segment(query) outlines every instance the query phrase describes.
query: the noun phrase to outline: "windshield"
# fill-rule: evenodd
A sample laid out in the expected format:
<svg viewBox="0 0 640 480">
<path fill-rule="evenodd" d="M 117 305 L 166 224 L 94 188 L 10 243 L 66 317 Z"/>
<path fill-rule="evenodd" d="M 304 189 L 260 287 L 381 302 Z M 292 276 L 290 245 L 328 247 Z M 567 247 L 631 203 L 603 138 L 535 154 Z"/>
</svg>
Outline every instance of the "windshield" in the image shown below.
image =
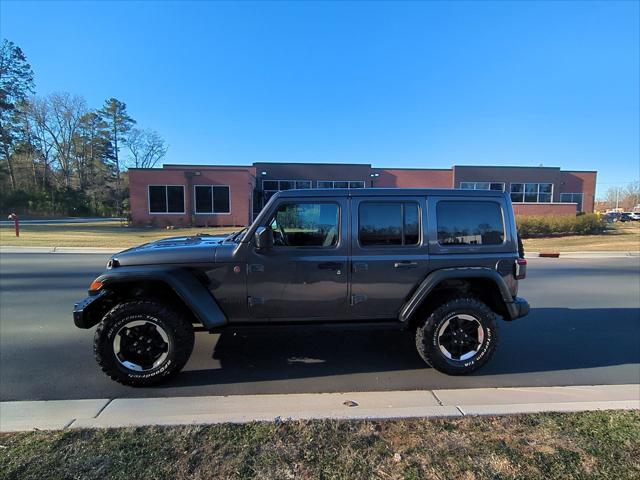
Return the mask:
<svg viewBox="0 0 640 480">
<path fill-rule="evenodd" d="M 242 241 L 244 235 L 248 229 L 248 227 L 244 227 L 244 228 L 236 232 L 231 233 L 225 240 L 228 241 L 238 242 Z"/>
</svg>

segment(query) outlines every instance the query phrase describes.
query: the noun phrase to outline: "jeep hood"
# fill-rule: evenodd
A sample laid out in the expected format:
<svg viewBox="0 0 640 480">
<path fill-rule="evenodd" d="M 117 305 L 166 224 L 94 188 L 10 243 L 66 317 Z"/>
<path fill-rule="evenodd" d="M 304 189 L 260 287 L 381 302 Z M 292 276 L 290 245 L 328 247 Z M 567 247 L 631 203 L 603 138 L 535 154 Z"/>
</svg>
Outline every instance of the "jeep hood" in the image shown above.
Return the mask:
<svg viewBox="0 0 640 480">
<path fill-rule="evenodd" d="M 215 263 L 216 250 L 228 235 L 218 236 L 198 235 L 189 237 L 184 236 L 167 238 L 145 244 L 125 250 L 113 256 L 112 259 L 117 261 L 120 266 L 141 265 L 176 264 Z"/>
</svg>

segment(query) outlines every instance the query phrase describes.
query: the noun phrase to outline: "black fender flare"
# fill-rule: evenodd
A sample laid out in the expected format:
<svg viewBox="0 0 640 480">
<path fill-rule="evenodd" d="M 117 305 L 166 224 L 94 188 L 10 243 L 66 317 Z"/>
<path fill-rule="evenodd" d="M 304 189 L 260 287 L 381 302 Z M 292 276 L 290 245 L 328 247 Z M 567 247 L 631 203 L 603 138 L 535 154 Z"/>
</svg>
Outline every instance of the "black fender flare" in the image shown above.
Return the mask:
<svg viewBox="0 0 640 480">
<path fill-rule="evenodd" d="M 449 279 L 472 279 L 476 278 L 488 279 L 495 283 L 499 290 L 501 297 L 505 304 L 508 313 L 511 320 L 520 316 L 516 301 L 503 278 L 497 271 L 490 268 L 480 267 L 466 267 L 464 268 L 449 268 L 436 270 L 428 274 L 401 309 L 399 315 L 399 319 L 401 323 L 407 323 L 413 314 L 436 286 L 443 281 Z"/>
<path fill-rule="evenodd" d="M 191 311 L 197 319 L 208 329 L 224 326 L 228 323 L 228 319 L 217 303 L 211 292 L 189 271 L 181 267 L 133 266 L 124 266 L 105 271 L 95 279 L 103 284 L 103 289 L 108 289 L 121 283 L 127 283 L 141 281 L 159 281 L 169 286 Z"/>
</svg>

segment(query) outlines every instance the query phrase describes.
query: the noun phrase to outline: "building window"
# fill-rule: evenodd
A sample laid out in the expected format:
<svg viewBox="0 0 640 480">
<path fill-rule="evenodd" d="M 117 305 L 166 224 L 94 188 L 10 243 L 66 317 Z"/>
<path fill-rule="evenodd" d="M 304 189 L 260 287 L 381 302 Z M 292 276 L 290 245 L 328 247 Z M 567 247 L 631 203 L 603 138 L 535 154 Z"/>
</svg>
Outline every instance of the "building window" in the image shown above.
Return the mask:
<svg viewBox="0 0 640 480">
<path fill-rule="evenodd" d="M 339 208 L 337 204 L 331 203 L 324 204 L 316 203 L 285 203 L 280 206 L 271 222 L 270 226 L 274 233 L 274 246 L 279 247 L 334 247 L 338 244 L 339 234 Z"/>
<path fill-rule="evenodd" d="M 504 240 L 504 227 L 502 213 L 499 204 L 492 202 L 464 201 L 440 201 L 437 205 L 437 229 L 438 243 L 444 246 L 469 245 L 501 245 Z"/>
<path fill-rule="evenodd" d="M 365 181 L 317 181 L 317 188 L 328 189 L 333 188 L 350 189 L 365 188 Z"/>
<path fill-rule="evenodd" d="M 362 202 L 359 208 L 359 243 L 363 246 L 418 245 L 420 237 L 420 226 L 418 205 L 414 203 L 394 203 Z"/>
<path fill-rule="evenodd" d="M 274 194 L 281 190 L 300 189 L 308 189 L 313 188 L 313 183 L 309 180 L 263 180 L 262 184 L 263 186 L 263 196 L 265 204 Z"/>
<path fill-rule="evenodd" d="M 503 191 L 505 190 L 505 182 L 460 182 L 460 189 L 482 190 Z"/>
<path fill-rule="evenodd" d="M 517 203 L 552 203 L 553 184 L 549 183 L 511 183 L 510 193 L 512 202 Z"/>
<path fill-rule="evenodd" d="M 576 203 L 578 212 L 583 212 L 583 193 L 560 193 L 560 201 L 564 203 Z"/>
<path fill-rule="evenodd" d="M 226 214 L 230 213 L 230 187 L 226 186 L 210 185 L 194 185 L 195 209 L 195 213 L 200 214 Z"/>
<path fill-rule="evenodd" d="M 161 214 L 172 213 L 185 213 L 184 204 L 184 186 L 180 185 L 148 185 L 149 213 Z"/>
</svg>

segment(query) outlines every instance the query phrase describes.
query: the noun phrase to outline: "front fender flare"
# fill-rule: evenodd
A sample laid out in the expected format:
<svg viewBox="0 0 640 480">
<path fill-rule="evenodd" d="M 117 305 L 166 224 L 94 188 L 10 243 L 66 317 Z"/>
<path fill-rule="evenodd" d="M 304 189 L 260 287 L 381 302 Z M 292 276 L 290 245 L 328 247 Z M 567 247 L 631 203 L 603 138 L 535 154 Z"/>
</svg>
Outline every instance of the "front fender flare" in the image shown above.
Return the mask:
<svg viewBox="0 0 640 480">
<path fill-rule="evenodd" d="M 517 318 L 518 314 L 514 311 L 514 297 L 512 296 L 506 283 L 500 274 L 496 271 L 492 269 L 483 267 L 468 267 L 464 268 L 451 268 L 436 270 L 430 273 L 423 281 L 405 304 L 400 311 L 399 316 L 399 321 L 406 324 L 413 314 L 436 286 L 443 281 L 449 279 L 468 279 L 479 278 L 488 279 L 494 282 L 498 288 L 503 301 L 511 318 Z"/>
<path fill-rule="evenodd" d="M 152 266 L 126 267 L 127 266 L 105 271 L 95 280 L 102 282 L 105 289 L 123 283 L 142 281 L 159 281 L 169 286 L 206 328 L 211 329 L 223 326 L 228 323 L 228 319 L 217 303 L 210 291 L 189 271 L 181 267 L 172 268 Z"/>
</svg>

